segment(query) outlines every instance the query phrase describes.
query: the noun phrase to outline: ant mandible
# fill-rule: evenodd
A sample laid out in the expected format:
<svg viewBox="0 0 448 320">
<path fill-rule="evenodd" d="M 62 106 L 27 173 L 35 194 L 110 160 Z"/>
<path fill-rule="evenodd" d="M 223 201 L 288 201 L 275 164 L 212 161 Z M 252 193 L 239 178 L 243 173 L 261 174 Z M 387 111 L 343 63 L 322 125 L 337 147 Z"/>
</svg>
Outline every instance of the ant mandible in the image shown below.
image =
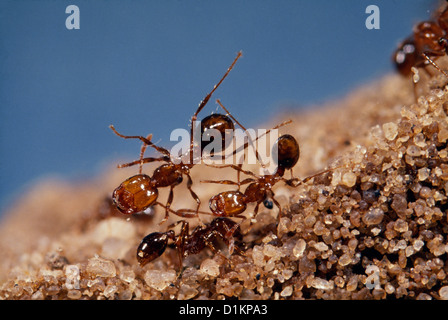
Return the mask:
<svg viewBox="0 0 448 320">
<path fill-rule="evenodd" d="M 207 225 L 203 226 L 198 226 L 189 234 L 189 223 L 184 220 L 178 221 L 169 227 L 169 229 L 174 228 L 177 224 L 181 224 L 180 232 L 177 237 L 172 229 L 165 232 L 154 232 L 144 237 L 137 250 L 137 260 L 142 267 L 148 263 L 154 260 L 163 254 L 167 246 L 170 239 L 174 242 L 178 255 L 180 267 L 182 267 L 183 259 L 189 255 L 196 254 L 200 252 L 207 247 L 211 249 L 216 254 L 221 254 L 215 247 L 213 243 L 214 239 L 220 239 L 224 241 L 228 247 L 230 255 L 235 251 L 239 254 L 243 254 L 240 248 L 244 244 L 241 242 L 242 236 L 240 230 L 239 224 L 227 218 L 220 217 L 213 220 Z M 237 241 L 235 244 L 235 238 Z"/>
<path fill-rule="evenodd" d="M 194 152 L 196 145 L 194 139 L 194 126 L 198 115 L 208 102 L 211 96 L 224 80 L 233 68 L 237 61 L 242 55 L 240 51 L 224 75 L 220 80 L 201 102 L 191 119 L 190 145 L 188 153 L 189 161 L 184 161 L 184 157 L 179 161 L 173 162 L 171 153 L 166 149 L 158 146 L 150 141 L 151 135 L 147 137 L 139 136 L 128 136 L 121 134 L 111 125 L 110 127 L 115 134 L 124 139 L 140 139 L 143 143 L 140 153 L 140 159 L 129 163 L 119 165 L 118 168 L 128 167 L 139 164 L 140 168 L 139 174 L 133 176 L 127 179 L 114 190 L 112 197 L 118 209 L 125 214 L 131 214 L 143 211 L 154 204 L 158 196 L 158 188 L 165 187 L 171 187 L 166 205 L 166 212 L 161 224 L 167 220 L 169 211 L 174 195 L 173 191 L 174 187 L 181 183 L 184 175 L 187 177 L 187 187 L 191 195 L 197 204 L 196 212 L 180 213 L 181 217 L 197 217 L 201 201 L 197 195 L 192 189 L 192 180 L 190 174 L 190 169 L 195 165 Z M 201 122 L 201 137 L 206 136 L 208 130 L 213 129 L 218 130 L 222 138 L 222 148 L 226 148 L 226 141 L 229 142 L 228 136 L 229 132 L 232 133 L 235 127 L 232 119 L 245 130 L 245 128 L 224 108 L 228 115 L 220 114 L 215 114 L 205 117 Z M 167 162 L 154 170 L 152 177 L 142 173 L 142 164 L 147 163 L 154 162 L 159 161 Z M 143 157 L 147 146 L 150 146 L 163 155 L 159 157 Z M 212 141 L 201 143 L 201 151 Z"/>
<path fill-rule="evenodd" d="M 414 27 L 413 34 L 401 43 L 394 53 L 392 58 L 398 72 L 404 76 L 410 76 L 413 72 L 417 73 L 416 68 L 425 67 L 430 64 L 433 66 L 446 77 L 448 78 L 448 74 L 435 63 L 434 59 L 446 54 L 448 49 L 448 41 L 446 37 L 448 30 L 448 6 L 438 17 L 437 22 L 433 21 L 425 21 L 420 23 Z M 418 77 L 416 73 L 414 77 L 414 91 L 416 82 L 418 82 Z M 427 72 L 430 72 L 425 68 L 423 69 Z"/>
</svg>

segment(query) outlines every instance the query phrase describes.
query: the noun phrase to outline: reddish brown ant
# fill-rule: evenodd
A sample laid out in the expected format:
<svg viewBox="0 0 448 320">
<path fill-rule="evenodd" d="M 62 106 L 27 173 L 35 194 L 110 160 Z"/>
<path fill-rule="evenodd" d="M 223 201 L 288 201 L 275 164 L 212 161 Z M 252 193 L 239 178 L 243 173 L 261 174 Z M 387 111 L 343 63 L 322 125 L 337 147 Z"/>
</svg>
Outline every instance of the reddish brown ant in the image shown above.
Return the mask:
<svg viewBox="0 0 448 320">
<path fill-rule="evenodd" d="M 203 226 L 198 226 L 189 234 L 189 223 L 184 220 L 181 220 L 170 226 L 169 229 L 173 228 L 180 223 L 181 227 L 180 233 L 177 237 L 172 229 L 165 232 L 154 232 L 144 237 L 137 250 L 137 259 L 140 265 L 143 266 L 157 258 L 163 254 L 168 245 L 168 240 L 172 240 L 178 252 L 179 262 L 181 267 L 184 258 L 189 255 L 196 254 L 200 252 L 207 247 L 211 249 L 216 254 L 221 254 L 215 247 L 213 243 L 215 239 L 221 239 L 228 245 L 230 255 L 235 250 L 237 253 L 242 254 L 240 247 L 242 245 L 241 240 L 242 236 L 240 231 L 239 224 L 227 218 L 216 218 L 207 225 Z"/>
<path fill-rule="evenodd" d="M 238 182 L 227 180 L 218 181 L 206 180 L 201 182 L 238 185 L 238 190 L 228 191 L 222 192 L 212 197 L 209 202 L 210 209 L 215 216 L 229 216 L 246 218 L 240 214 L 245 211 L 249 203 L 256 203 L 254 211 L 254 217 L 258 212 L 259 205 L 262 203 L 269 208 L 273 208 L 272 201 L 279 209 L 279 216 L 281 213 L 281 206 L 274 196 L 273 187 L 278 181 L 283 181 L 292 186 L 296 179 L 292 179 L 288 180 L 283 177 L 286 169 L 292 169 L 299 159 L 300 153 L 299 145 L 293 136 L 289 135 L 283 135 L 277 139 L 273 150 L 277 150 L 277 169 L 273 174 L 269 174 L 258 176 L 252 172 L 247 170 L 243 170 L 241 165 L 227 165 L 238 171 Z M 239 177 L 240 172 L 253 177 L 244 180 L 240 182 Z M 249 184 L 243 194 L 239 189 L 239 186 Z"/>
<path fill-rule="evenodd" d="M 187 177 L 187 187 L 197 204 L 196 210 L 187 212 L 181 210 L 174 212 L 183 217 L 198 217 L 199 209 L 201 202 L 199 198 L 192 189 L 192 180 L 190 174 L 190 170 L 196 163 L 193 157 L 196 144 L 194 140 L 193 126 L 194 126 L 199 113 L 204 107 L 213 93 L 228 75 L 242 54 L 239 52 L 237 56 L 222 78 L 214 87 L 212 91 L 201 101 L 198 108 L 191 119 L 190 146 L 187 154 L 189 161 L 184 161 L 185 157 L 178 159 L 179 161 L 173 162 L 171 153 L 166 149 L 158 146 L 151 142 L 151 134 L 147 137 L 139 136 L 128 136 L 118 133 L 112 125 L 110 127 L 117 136 L 126 139 L 138 139 L 143 142 L 140 153 L 140 159 L 135 161 L 119 165 L 118 168 L 129 167 L 137 164 L 140 166 L 139 173 L 127 179 L 116 188 L 113 193 L 113 200 L 119 210 L 124 213 L 131 214 L 143 211 L 154 204 L 158 196 L 158 188 L 165 187 L 171 187 L 166 205 L 166 213 L 164 219 L 160 222 L 161 224 L 168 219 L 168 214 L 174 195 L 173 191 L 174 187 L 181 183 L 184 175 Z M 208 132 L 213 129 L 218 131 L 222 140 L 221 151 L 227 148 L 228 144 L 233 138 L 228 135 L 233 133 L 235 127 L 234 122 L 246 132 L 247 130 L 222 104 L 219 100 L 216 101 L 227 114 L 213 114 L 206 117 L 202 120 L 200 125 L 201 139 L 201 157 L 204 149 L 212 140 Z M 142 173 L 142 164 L 147 163 L 154 162 L 159 161 L 167 162 L 154 170 L 152 177 Z M 148 146 L 152 147 L 163 155 L 159 157 L 148 157 L 144 158 L 145 151 Z M 243 149 L 253 142 L 249 135 L 249 141 L 243 145 Z M 291 121 L 286 121 L 274 128 L 287 124 Z M 260 162 L 260 157 L 255 149 L 256 157 Z M 239 150 L 235 150 L 234 154 Z"/>
<path fill-rule="evenodd" d="M 300 148 L 295 138 L 287 133 L 278 138 L 272 150 L 277 153 L 277 166 L 276 171 L 272 174 L 267 174 L 259 176 L 250 171 L 242 169 L 242 165 L 227 165 L 219 166 L 219 168 L 230 167 L 238 171 L 238 182 L 227 180 L 204 180 L 200 182 L 233 185 L 238 185 L 238 190 L 226 191 L 222 192 L 212 197 L 209 201 L 209 205 L 212 215 L 220 217 L 236 217 L 246 219 L 242 214 L 247 209 L 247 205 L 255 202 L 254 217 L 258 214 L 259 205 L 262 203 L 266 208 L 273 209 L 273 203 L 279 208 L 279 220 L 282 212 L 280 203 L 276 200 L 273 190 L 274 185 L 281 181 L 285 182 L 289 186 L 295 187 L 310 180 L 315 177 L 334 170 L 335 168 L 322 171 L 318 173 L 301 180 L 292 177 L 289 179 L 284 178 L 285 171 L 293 168 L 298 161 L 300 156 Z M 252 176 L 241 181 L 239 177 L 240 173 Z M 245 184 L 249 184 L 243 193 L 239 188 Z M 179 210 L 179 212 L 189 213 L 192 210 L 186 209 Z"/>
<path fill-rule="evenodd" d="M 127 167 L 139 164 L 140 170 L 138 174 L 127 179 L 116 188 L 113 193 L 113 199 L 118 209 L 122 212 L 127 214 L 131 214 L 143 211 L 154 204 L 158 196 L 158 188 L 165 187 L 170 187 L 170 191 L 166 205 L 166 213 L 162 223 L 168 219 L 168 213 L 174 196 L 173 191 L 174 187 L 181 183 L 184 175 L 187 177 L 187 187 L 197 204 L 197 208 L 196 213 L 182 213 L 182 217 L 189 217 L 196 216 L 201 202 L 199 198 L 192 189 L 192 180 L 190 174 L 190 170 L 195 164 L 194 157 L 195 143 L 193 135 L 193 128 L 199 113 L 207 103 L 214 92 L 224 80 L 233 68 L 237 61 L 242 55 L 240 51 L 222 78 L 206 96 L 201 102 L 191 119 L 191 129 L 189 155 L 189 161 L 182 161 L 174 163 L 170 152 L 166 149 L 158 146 L 150 141 L 151 135 L 147 137 L 139 136 L 128 136 L 118 133 L 112 125 L 110 127 L 115 134 L 125 139 L 140 139 L 143 143 L 140 154 L 140 159 L 129 163 L 118 165 L 119 168 Z M 214 114 L 205 118 L 201 121 L 201 137 L 206 136 L 209 129 L 213 129 L 218 130 L 222 138 L 222 147 L 225 148 L 225 142 L 229 141 L 228 134 L 234 130 L 234 124 L 229 116 L 239 125 L 245 130 L 245 128 L 224 108 L 228 115 L 218 114 Z M 154 162 L 159 161 L 167 162 L 154 170 L 152 177 L 142 174 L 142 164 L 147 163 Z M 143 157 L 147 146 L 155 148 L 163 156 L 157 157 Z M 201 143 L 201 152 L 210 142 Z"/>
<path fill-rule="evenodd" d="M 398 72 L 404 76 L 408 76 L 416 72 L 416 68 L 424 67 L 430 64 L 433 66 L 446 77 L 448 78 L 448 74 L 433 61 L 437 58 L 445 55 L 448 51 L 448 42 L 447 38 L 448 28 L 448 6 L 439 16 L 437 21 L 425 21 L 420 23 L 414 27 L 413 34 L 401 43 L 393 55 L 393 61 Z M 418 82 L 418 76 L 415 74 L 413 81 L 415 91 L 415 83 Z M 426 68 L 423 69 L 428 72 Z"/>
</svg>

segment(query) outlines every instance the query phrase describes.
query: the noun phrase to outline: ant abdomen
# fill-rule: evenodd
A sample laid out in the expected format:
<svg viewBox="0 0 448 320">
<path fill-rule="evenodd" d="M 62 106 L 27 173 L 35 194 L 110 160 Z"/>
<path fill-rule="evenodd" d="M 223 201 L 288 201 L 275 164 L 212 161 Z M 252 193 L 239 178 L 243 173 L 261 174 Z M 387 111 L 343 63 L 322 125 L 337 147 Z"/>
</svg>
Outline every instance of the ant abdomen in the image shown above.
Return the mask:
<svg viewBox="0 0 448 320">
<path fill-rule="evenodd" d="M 277 161 L 277 166 L 285 169 L 289 169 L 293 168 L 298 161 L 300 156 L 300 150 L 299 145 L 296 140 L 293 136 L 288 134 L 284 134 L 278 138 L 273 148 L 273 153 L 274 157 Z"/>
<path fill-rule="evenodd" d="M 398 72 L 402 75 L 406 77 L 410 76 L 412 73 L 412 69 L 417 63 L 417 59 L 415 42 L 413 37 L 409 37 L 401 43 L 401 44 L 394 53 L 392 58 L 394 62 L 396 68 Z"/>
<path fill-rule="evenodd" d="M 144 237 L 137 250 L 137 259 L 140 265 L 143 266 L 157 258 L 163 254 L 167 246 L 169 239 L 174 239 L 174 232 L 171 230 L 167 232 L 155 232 L 148 235 Z"/>
<path fill-rule="evenodd" d="M 209 201 L 209 205 L 210 209 L 215 216 L 220 216 L 222 217 L 227 216 L 236 216 L 245 211 L 247 206 L 246 205 L 246 195 L 239 191 L 225 191 L 227 192 L 222 192 L 212 197 Z"/>
<path fill-rule="evenodd" d="M 158 190 L 152 184 L 151 179 L 148 175 L 142 174 L 137 174 L 127 179 L 118 186 L 113 192 L 112 197 L 115 204 L 122 213 L 128 214 L 132 214 L 144 211 L 144 210 L 154 204 L 158 196 Z"/>
<path fill-rule="evenodd" d="M 201 122 L 201 151 L 212 142 L 215 138 L 215 133 L 219 133 L 222 142 L 220 146 L 222 148 L 219 150 L 213 150 L 212 155 L 217 152 L 221 152 L 227 148 L 232 141 L 234 131 L 235 127 L 233 122 L 228 116 L 220 114 L 211 114 L 203 119 Z"/>
</svg>

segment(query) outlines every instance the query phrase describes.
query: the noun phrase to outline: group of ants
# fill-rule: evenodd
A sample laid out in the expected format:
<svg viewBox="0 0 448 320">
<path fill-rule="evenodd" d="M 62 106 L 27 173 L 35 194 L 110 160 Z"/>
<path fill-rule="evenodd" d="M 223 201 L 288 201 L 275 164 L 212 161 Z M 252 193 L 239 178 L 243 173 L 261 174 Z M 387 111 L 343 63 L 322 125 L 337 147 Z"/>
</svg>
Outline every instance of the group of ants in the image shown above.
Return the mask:
<svg viewBox="0 0 448 320">
<path fill-rule="evenodd" d="M 212 95 L 228 75 L 242 55 L 240 51 L 233 62 L 219 81 L 200 103 L 191 120 L 191 129 L 188 160 L 173 161 L 173 156 L 168 150 L 153 143 L 151 134 L 146 137 L 137 135 L 133 136 L 120 134 L 112 125 L 110 127 L 117 136 L 126 139 L 136 139 L 142 142 L 139 159 L 131 162 L 118 165 L 119 168 L 139 165 L 139 173 L 125 180 L 113 191 L 112 198 L 117 209 L 124 214 L 138 214 L 155 205 L 165 208 L 165 216 L 160 224 L 167 221 L 170 213 L 185 218 L 198 218 L 200 223 L 190 233 L 189 224 L 184 218 L 168 226 L 165 232 L 153 232 L 144 237 L 137 249 L 137 260 L 142 267 L 160 256 L 164 253 L 170 242 L 176 248 L 181 268 L 186 256 L 199 253 L 206 248 L 228 260 L 215 246 L 215 240 L 220 239 L 228 246 L 229 254 L 236 253 L 244 256 L 244 246 L 240 224 L 230 218 L 248 219 L 243 215 L 249 204 L 255 204 L 252 218 L 256 216 L 261 204 L 271 210 L 275 205 L 279 208 L 277 222 L 281 217 L 282 210 L 280 203 L 275 199 L 273 188 L 280 181 L 293 188 L 318 176 L 332 171 L 339 167 L 321 171 L 303 179 L 293 178 L 292 170 L 300 158 L 300 146 L 292 135 L 284 134 L 277 139 L 272 152 L 276 153 L 276 170 L 272 173 L 258 175 L 249 170 L 242 168 L 242 164 L 207 165 L 216 168 L 231 168 L 237 172 L 237 181 L 227 180 L 204 180 L 200 182 L 215 183 L 237 186 L 236 190 L 222 192 L 210 198 L 209 203 L 210 212 L 198 210 L 202 201 L 192 189 L 193 181 L 189 172 L 199 162 L 193 161 L 194 149 L 198 147 L 198 141 L 194 141 L 193 126 L 199 114 L 209 101 Z M 448 7 L 439 14 L 437 21 L 424 21 L 415 26 L 412 35 L 404 40 L 398 47 L 393 56 L 393 61 L 399 73 L 407 77 L 417 72 L 417 68 L 422 68 L 427 71 L 427 66 L 433 66 L 448 78 L 448 74 L 437 65 L 435 60 L 448 52 Z M 237 124 L 243 131 L 248 131 L 227 109 L 218 99 L 217 104 L 224 110 L 226 114 L 214 113 L 200 120 L 201 139 L 200 144 L 201 158 L 205 147 L 212 141 L 206 134 L 212 129 L 218 130 L 222 138 L 222 152 L 226 147 L 228 132 L 232 132 Z M 174 188 L 182 182 L 185 176 L 187 180 L 186 186 L 197 205 L 196 209 L 182 209 L 174 210 L 170 207 L 174 196 Z M 152 176 L 143 173 L 143 163 L 162 162 L 160 166 L 153 170 Z M 170 188 L 166 205 L 158 202 L 159 188 Z M 155 149 L 160 155 L 156 157 L 144 157 L 147 146 Z M 203 223 L 198 214 L 206 214 L 215 217 L 210 223 Z M 288 120 L 267 131 L 278 128 L 292 121 Z M 290 180 L 284 177 L 286 170 L 291 170 Z M 255 141 L 249 141 L 243 145 L 244 150 Z M 180 224 L 180 230 L 176 236 L 174 228 Z M 248 177 L 241 181 L 241 174 Z M 244 191 L 240 191 L 243 185 L 247 185 Z M 262 164 L 257 153 L 257 160 Z"/>
<path fill-rule="evenodd" d="M 201 142 L 194 141 L 193 127 L 199 114 L 209 101 L 212 95 L 228 75 L 243 53 L 239 52 L 225 74 L 201 102 L 191 119 L 189 150 L 186 155 L 175 161 L 170 151 L 153 143 L 151 134 L 146 137 L 122 135 L 111 125 L 110 127 L 117 136 L 126 139 L 139 139 L 142 143 L 139 159 L 128 163 L 120 164 L 119 168 L 139 165 L 139 173 L 125 180 L 113 191 L 112 198 L 117 209 L 125 214 L 137 214 L 155 205 L 165 208 L 165 215 L 160 224 L 168 220 L 170 213 L 185 218 L 199 218 L 199 224 L 190 234 L 189 223 L 184 219 L 169 225 L 166 232 L 153 232 L 144 237 L 137 250 L 137 259 L 141 267 L 162 255 L 171 239 L 177 249 L 179 259 L 181 266 L 184 257 L 198 253 L 208 247 L 215 253 L 222 254 L 214 245 L 214 240 L 220 239 L 229 247 L 229 253 L 237 252 L 244 255 L 240 224 L 230 218 L 248 219 L 243 214 L 249 204 L 255 204 L 253 215 L 255 218 L 261 204 L 270 210 L 276 205 L 279 210 L 279 219 L 281 214 L 281 205 L 275 198 L 273 190 L 274 185 L 281 181 L 292 187 L 296 186 L 330 170 L 323 171 L 302 180 L 292 177 L 288 179 L 284 177 L 286 170 L 291 170 L 299 160 L 300 152 L 299 144 L 293 136 L 288 134 L 281 135 L 274 144 L 271 155 L 275 153 L 275 171 L 259 175 L 242 168 L 243 162 L 236 164 L 204 164 L 218 169 L 231 168 L 237 172 L 237 181 L 227 180 L 202 180 L 203 183 L 214 183 L 237 186 L 237 190 L 224 191 L 210 198 L 209 203 L 210 212 L 198 210 L 202 202 L 192 188 L 193 182 L 190 172 L 199 162 L 193 158 L 196 153 L 194 148 L 200 148 L 202 158 L 206 155 L 205 149 L 213 140 L 209 135 L 212 129 L 217 130 L 222 140 L 217 142 L 221 147 L 209 154 L 215 156 L 227 148 L 229 143 L 229 133 L 233 132 L 237 124 L 244 132 L 248 131 L 227 109 L 218 99 L 217 102 L 226 114 L 213 113 L 200 121 Z M 170 207 L 174 196 L 174 188 L 183 181 L 185 176 L 187 180 L 186 186 L 198 206 L 194 209 L 182 209 L 174 210 Z M 164 163 L 153 170 L 152 177 L 142 172 L 142 164 L 160 161 Z M 170 188 L 166 204 L 158 203 L 159 188 Z M 152 147 L 161 155 L 157 157 L 144 157 L 147 147 Z M 250 134 L 242 147 L 243 151 L 256 142 L 261 135 L 252 140 Z M 203 223 L 198 214 L 206 214 L 215 217 L 210 223 Z M 292 121 L 288 120 L 265 132 L 264 135 Z M 265 165 L 255 148 L 256 159 L 263 166 Z M 180 231 L 177 236 L 173 229 L 180 224 Z M 234 156 L 241 149 L 237 149 L 229 156 Z M 244 179 L 240 179 L 241 175 L 248 176 Z M 239 190 L 246 185 L 245 191 Z M 221 157 L 229 157 L 221 153 Z"/>
</svg>

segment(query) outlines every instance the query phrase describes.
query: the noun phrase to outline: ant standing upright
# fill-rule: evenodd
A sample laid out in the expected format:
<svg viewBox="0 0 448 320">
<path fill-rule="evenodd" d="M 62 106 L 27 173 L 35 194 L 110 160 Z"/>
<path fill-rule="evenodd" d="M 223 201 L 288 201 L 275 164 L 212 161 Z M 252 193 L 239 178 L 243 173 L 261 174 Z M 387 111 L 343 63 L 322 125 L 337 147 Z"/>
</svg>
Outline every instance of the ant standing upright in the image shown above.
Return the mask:
<svg viewBox="0 0 448 320">
<path fill-rule="evenodd" d="M 167 149 L 157 146 L 150 140 L 151 134 L 147 137 L 139 136 L 129 136 L 121 134 L 111 125 L 110 127 L 117 136 L 126 139 L 140 139 L 143 143 L 140 153 L 140 159 L 135 161 L 119 165 L 118 168 L 128 167 L 139 164 L 140 168 L 139 174 L 133 176 L 127 179 L 114 190 L 112 197 L 114 202 L 119 210 L 126 214 L 131 214 L 143 211 L 154 204 L 158 197 L 158 188 L 170 187 L 169 195 L 165 207 L 165 217 L 159 224 L 165 223 L 169 216 L 169 209 L 172 203 L 174 195 L 174 187 L 180 184 L 183 180 L 183 176 L 187 176 L 187 187 L 192 197 L 197 203 L 196 210 L 191 212 L 175 212 L 182 217 L 198 217 L 199 208 L 201 203 L 200 199 L 192 189 L 193 182 L 190 174 L 190 170 L 196 163 L 194 158 L 196 147 L 196 141 L 194 139 L 194 127 L 198 115 L 208 102 L 215 91 L 221 84 L 230 72 L 243 53 L 239 52 L 233 62 L 220 80 L 201 102 L 191 119 L 190 145 L 187 156 L 187 161 L 185 161 L 185 157 L 181 157 L 180 161 L 173 161 L 173 156 Z M 246 130 L 228 111 L 225 107 L 220 104 L 227 114 L 213 114 L 204 118 L 201 122 L 201 158 L 203 149 L 212 141 L 202 141 L 202 137 L 206 137 L 209 130 L 213 129 L 218 131 L 222 138 L 222 149 L 225 149 L 229 140 L 228 135 L 234 131 L 235 127 L 233 120 L 244 130 Z M 155 162 L 158 161 L 167 162 L 154 170 L 152 177 L 142 173 L 142 165 L 145 163 Z M 159 157 L 144 157 L 144 152 L 149 145 L 163 155 Z"/>
</svg>

